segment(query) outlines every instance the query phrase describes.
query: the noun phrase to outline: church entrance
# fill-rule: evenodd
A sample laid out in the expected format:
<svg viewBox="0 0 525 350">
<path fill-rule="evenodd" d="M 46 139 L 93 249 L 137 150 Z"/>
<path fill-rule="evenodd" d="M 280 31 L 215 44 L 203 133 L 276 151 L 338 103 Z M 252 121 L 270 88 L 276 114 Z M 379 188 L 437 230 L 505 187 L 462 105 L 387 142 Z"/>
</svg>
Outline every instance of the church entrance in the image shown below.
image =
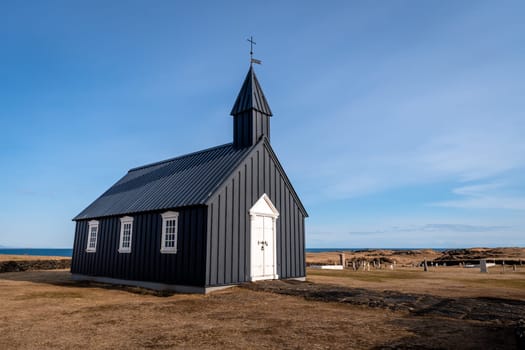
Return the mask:
<svg viewBox="0 0 525 350">
<path fill-rule="evenodd" d="M 265 193 L 255 204 L 250 210 L 251 224 L 251 271 L 250 276 L 252 281 L 271 279 L 278 279 L 276 257 L 276 221 L 279 214 L 267 195 Z"/>
</svg>

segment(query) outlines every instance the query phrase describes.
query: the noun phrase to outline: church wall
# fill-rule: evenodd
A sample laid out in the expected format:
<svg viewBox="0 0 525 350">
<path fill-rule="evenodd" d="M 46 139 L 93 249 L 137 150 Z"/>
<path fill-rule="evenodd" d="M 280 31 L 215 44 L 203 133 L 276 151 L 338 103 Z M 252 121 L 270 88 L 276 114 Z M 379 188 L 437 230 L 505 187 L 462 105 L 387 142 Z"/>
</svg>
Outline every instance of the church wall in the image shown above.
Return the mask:
<svg viewBox="0 0 525 350">
<path fill-rule="evenodd" d="M 177 247 L 177 254 L 160 254 L 161 241 L 162 219 L 160 215 L 163 211 L 128 215 L 134 217 L 132 237 L 132 253 L 118 253 L 120 234 L 120 217 L 109 217 L 99 219 L 99 229 L 96 252 L 92 253 L 86 253 L 88 220 L 77 221 L 76 227 L 71 273 L 95 276 L 101 276 L 129 280 L 156 282 L 195 286 L 204 286 L 205 272 L 205 256 L 206 218 L 207 212 L 205 205 L 173 210 L 179 212 Z"/>
<path fill-rule="evenodd" d="M 208 219 L 206 286 L 216 286 L 244 282 L 250 280 L 250 219 L 249 210 L 264 193 L 268 195 L 280 214 L 276 224 L 277 272 L 280 278 L 305 277 L 305 269 L 304 216 L 296 201 L 264 143 L 261 143 L 251 154 L 208 203 Z"/>
</svg>

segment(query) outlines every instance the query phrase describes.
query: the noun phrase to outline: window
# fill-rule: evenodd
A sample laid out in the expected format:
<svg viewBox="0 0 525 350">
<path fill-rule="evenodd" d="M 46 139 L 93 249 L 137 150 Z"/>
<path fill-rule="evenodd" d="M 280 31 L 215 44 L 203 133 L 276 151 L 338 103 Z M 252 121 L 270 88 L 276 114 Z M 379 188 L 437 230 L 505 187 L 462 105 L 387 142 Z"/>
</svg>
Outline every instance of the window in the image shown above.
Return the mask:
<svg viewBox="0 0 525 350">
<path fill-rule="evenodd" d="M 162 230 L 161 253 L 177 253 L 177 240 L 178 212 L 170 212 L 172 211 L 161 214 L 162 218 Z"/>
<path fill-rule="evenodd" d="M 98 230 L 99 222 L 95 220 L 93 220 L 88 222 L 88 238 L 87 243 L 86 252 L 96 252 L 96 246 L 97 242 Z"/>
<path fill-rule="evenodd" d="M 133 226 L 133 218 L 131 217 L 127 216 L 120 219 L 121 224 L 120 237 L 120 242 L 118 251 L 121 253 L 130 253 L 131 251 L 132 236 Z"/>
</svg>

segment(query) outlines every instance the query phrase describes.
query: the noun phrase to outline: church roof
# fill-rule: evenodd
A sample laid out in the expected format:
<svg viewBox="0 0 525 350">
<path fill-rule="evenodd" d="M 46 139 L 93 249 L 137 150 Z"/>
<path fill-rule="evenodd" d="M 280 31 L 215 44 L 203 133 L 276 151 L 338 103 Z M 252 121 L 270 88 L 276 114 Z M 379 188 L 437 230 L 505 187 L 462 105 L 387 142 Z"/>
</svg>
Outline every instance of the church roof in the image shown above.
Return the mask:
<svg viewBox="0 0 525 350">
<path fill-rule="evenodd" d="M 272 117 L 272 113 L 261 87 L 258 81 L 252 66 L 251 66 L 246 77 L 230 114 L 232 115 L 236 115 L 248 110 L 253 109 Z"/>
<path fill-rule="evenodd" d="M 132 169 L 121 179 L 72 220 L 78 220 L 148 211 L 203 204 L 213 192 L 255 146 L 238 149 L 230 144 L 226 144 L 197 152 Z"/>
</svg>

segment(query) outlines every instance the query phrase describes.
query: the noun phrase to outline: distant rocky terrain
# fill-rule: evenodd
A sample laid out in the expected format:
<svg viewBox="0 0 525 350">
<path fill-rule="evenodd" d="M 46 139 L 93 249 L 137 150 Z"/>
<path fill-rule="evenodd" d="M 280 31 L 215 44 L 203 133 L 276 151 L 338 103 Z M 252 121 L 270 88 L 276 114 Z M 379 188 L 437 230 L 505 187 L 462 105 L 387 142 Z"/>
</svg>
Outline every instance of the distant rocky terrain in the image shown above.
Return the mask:
<svg viewBox="0 0 525 350">
<path fill-rule="evenodd" d="M 525 261 L 525 248 L 471 248 L 469 249 L 455 249 L 444 251 L 441 256 L 433 260 L 439 262 L 444 262 L 454 264 L 461 262 L 471 263 L 479 262 L 480 259 L 485 259 L 500 264 L 504 262 L 509 265 L 516 264 L 523 264 Z"/>
<path fill-rule="evenodd" d="M 9 272 L 15 272 L 33 270 L 42 270 L 61 269 L 65 269 L 70 267 L 71 263 L 71 259 L 67 258 L 60 258 L 58 259 L 54 258 L 35 259 L 21 260 L 16 259 L 6 260 L 0 261 L 0 273 Z"/>
<path fill-rule="evenodd" d="M 391 250 L 385 249 L 371 250 L 331 252 L 311 253 L 307 253 L 306 261 L 308 265 L 322 264 L 333 265 L 340 264 L 340 253 L 344 254 L 345 261 L 349 262 L 356 261 L 366 261 L 370 263 L 377 263 L 398 264 L 401 266 L 411 266 L 418 265 L 426 259 L 429 262 L 451 265 L 457 265 L 461 263 L 479 263 L 479 259 L 485 259 L 498 264 L 504 264 L 512 265 L 525 264 L 525 248 L 470 248 L 466 249 L 454 249 L 446 250 L 442 252 L 431 249 L 407 250 Z"/>
</svg>

